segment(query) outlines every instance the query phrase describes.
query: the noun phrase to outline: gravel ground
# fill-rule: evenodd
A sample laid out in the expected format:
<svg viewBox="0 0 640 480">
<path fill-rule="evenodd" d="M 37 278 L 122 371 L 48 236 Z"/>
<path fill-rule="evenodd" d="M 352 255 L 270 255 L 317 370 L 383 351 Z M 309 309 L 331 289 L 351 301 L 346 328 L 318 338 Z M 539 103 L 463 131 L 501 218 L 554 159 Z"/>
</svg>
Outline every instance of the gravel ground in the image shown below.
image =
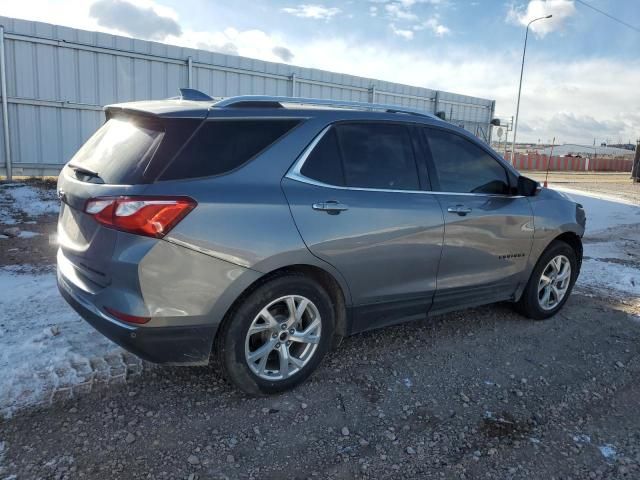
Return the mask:
<svg viewBox="0 0 640 480">
<path fill-rule="evenodd" d="M 640 474 L 640 417 L 637 413 L 640 390 L 640 316 L 625 306 L 575 294 L 561 314 L 542 322 L 524 320 L 504 305 L 480 308 L 351 337 L 332 353 L 306 384 L 291 392 L 276 397 L 252 398 L 239 394 L 220 379 L 214 368 L 157 368 L 132 385 L 124 385 L 43 410 L 33 410 L 0 422 L 0 477 L 35 478 L 262 478 L 541 478 L 638 478 Z"/>
<path fill-rule="evenodd" d="M 573 295 L 562 313 L 545 322 L 529 321 L 515 314 L 504 304 L 474 309 L 348 338 L 327 358 L 309 381 L 294 391 L 274 397 L 251 398 L 236 392 L 219 377 L 215 368 L 146 368 L 133 382 L 112 384 L 73 398 L 56 402 L 53 407 L 25 410 L 8 419 L 0 419 L 0 479 L 65 478 L 277 479 L 330 478 L 457 478 L 531 479 L 640 478 L 640 381 L 640 304 L 584 287 Z M 610 174 L 553 180 L 568 187 L 627 197 L 626 191 L 636 187 Z M 0 255 L 0 265 L 15 265 L 41 253 L 43 265 L 54 259 L 43 237 L 13 240 L 11 255 Z M 637 266 L 634 246 L 627 245 L 610 261 Z M 634 232 L 617 229 L 608 233 L 628 243 Z M 51 222 L 41 232 L 52 231 Z"/>
</svg>

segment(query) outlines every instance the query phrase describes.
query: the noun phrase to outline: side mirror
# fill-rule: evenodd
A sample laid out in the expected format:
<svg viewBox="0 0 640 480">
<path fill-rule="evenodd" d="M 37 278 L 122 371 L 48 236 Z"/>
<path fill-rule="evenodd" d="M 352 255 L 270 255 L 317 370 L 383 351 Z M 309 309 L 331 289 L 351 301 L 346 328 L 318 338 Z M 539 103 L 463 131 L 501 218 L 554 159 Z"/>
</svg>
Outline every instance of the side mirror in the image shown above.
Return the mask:
<svg viewBox="0 0 640 480">
<path fill-rule="evenodd" d="M 527 177 L 519 175 L 517 185 L 518 194 L 525 196 L 535 196 L 539 192 L 540 188 L 540 184 L 536 181 Z"/>
</svg>

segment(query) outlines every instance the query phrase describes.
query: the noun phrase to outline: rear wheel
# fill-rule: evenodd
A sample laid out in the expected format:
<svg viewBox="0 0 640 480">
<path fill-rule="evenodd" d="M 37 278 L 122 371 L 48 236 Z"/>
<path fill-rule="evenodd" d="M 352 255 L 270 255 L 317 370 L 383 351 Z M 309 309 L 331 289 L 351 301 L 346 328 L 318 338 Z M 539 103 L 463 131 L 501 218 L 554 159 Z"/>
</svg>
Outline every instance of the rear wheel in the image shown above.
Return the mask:
<svg viewBox="0 0 640 480">
<path fill-rule="evenodd" d="M 535 267 L 521 298 L 516 304 L 516 309 L 522 314 L 533 319 L 546 319 L 556 314 L 563 306 L 570 294 L 578 274 L 578 263 L 576 253 L 573 248 L 564 242 L 555 240 L 540 257 Z"/>
<path fill-rule="evenodd" d="M 263 284 L 245 298 L 223 325 L 216 345 L 219 362 L 227 379 L 241 390 L 253 394 L 266 394 L 280 392 L 294 387 L 306 379 L 316 368 L 329 349 L 334 331 L 334 312 L 330 298 L 323 288 L 313 280 L 298 274 L 287 274 Z"/>
</svg>

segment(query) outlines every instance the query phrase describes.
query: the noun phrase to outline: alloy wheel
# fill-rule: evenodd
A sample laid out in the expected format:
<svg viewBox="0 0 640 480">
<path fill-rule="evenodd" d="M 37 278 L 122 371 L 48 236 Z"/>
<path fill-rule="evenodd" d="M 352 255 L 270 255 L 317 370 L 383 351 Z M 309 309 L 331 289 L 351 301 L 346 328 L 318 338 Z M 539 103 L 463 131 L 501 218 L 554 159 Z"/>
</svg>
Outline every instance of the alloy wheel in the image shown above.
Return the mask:
<svg viewBox="0 0 640 480">
<path fill-rule="evenodd" d="M 557 255 L 549 261 L 543 270 L 538 285 L 538 303 L 542 309 L 548 311 L 554 309 L 565 297 L 569 288 L 571 277 L 571 264 L 568 258 L 563 255 Z"/>
<path fill-rule="evenodd" d="M 245 339 L 245 358 L 251 371 L 259 377 L 266 380 L 285 380 L 298 372 L 307 365 L 315 353 L 320 341 L 322 323 L 319 311 L 313 302 L 304 296 L 296 295 L 287 295 L 272 301 L 259 312 L 251 323 Z"/>
</svg>

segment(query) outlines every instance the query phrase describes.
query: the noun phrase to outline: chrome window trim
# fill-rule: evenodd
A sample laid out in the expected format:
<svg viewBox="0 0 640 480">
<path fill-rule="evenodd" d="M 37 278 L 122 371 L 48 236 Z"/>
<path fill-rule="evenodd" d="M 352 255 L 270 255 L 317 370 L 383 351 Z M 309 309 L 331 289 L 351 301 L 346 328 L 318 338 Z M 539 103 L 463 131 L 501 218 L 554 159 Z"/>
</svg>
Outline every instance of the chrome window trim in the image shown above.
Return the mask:
<svg viewBox="0 0 640 480">
<path fill-rule="evenodd" d="M 472 196 L 479 197 L 518 198 L 526 198 L 522 195 L 490 194 L 486 193 L 447 192 L 427 190 L 409 190 L 387 189 L 359 187 L 352 187 L 333 185 L 318 181 L 305 176 L 301 172 L 302 167 L 311 153 L 324 136 L 334 125 L 329 125 L 321 131 L 305 149 L 284 177 L 292 180 L 320 187 L 339 190 L 356 191 L 364 191 L 390 193 L 397 193 L 420 194 L 443 195 Z"/>
</svg>

